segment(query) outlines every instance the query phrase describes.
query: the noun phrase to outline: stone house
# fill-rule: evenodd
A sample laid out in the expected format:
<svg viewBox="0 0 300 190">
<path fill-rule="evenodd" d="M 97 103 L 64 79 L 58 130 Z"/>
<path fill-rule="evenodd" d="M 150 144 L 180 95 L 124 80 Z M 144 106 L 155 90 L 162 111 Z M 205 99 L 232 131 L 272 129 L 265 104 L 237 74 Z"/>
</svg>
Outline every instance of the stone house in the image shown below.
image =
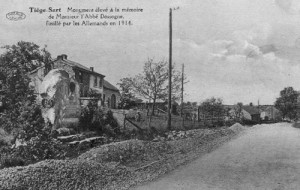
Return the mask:
<svg viewBox="0 0 300 190">
<path fill-rule="evenodd" d="M 268 121 L 272 120 L 270 121 L 277 121 L 282 119 L 282 117 L 280 111 L 277 109 L 272 105 L 264 107 L 262 107 L 260 109 L 261 111 L 260 116 L 262 120 Z"/>
<path fill-rule="evenodd" d="M 77 125 L 80 112 L 80 107 L 87 104 L 91 100 L 98 101 L 98 104 L 113 109 L 117 108 L 117 104 L 120 99 L 120 94 L 117 88 L 104 79 L 105 76 L 99 73 L 95 72 L 93 68 L 88 68 L 76 62 L 67 59 L 67 55 L 62 54 L 58 56 L 50 65 L 44 65 L 36 69 L 29 73 L 29 77 L 31 78 L 31 84 L 34 88 L 43 107 L 43 115 L 46 120 L 53 124 L 54 128 L 59 128 L 60 126 L 73 125 Z"/>
<path fill-rule="evenodd" d="M 104 79 L 105 76 L 97 72 L 95 72 L 93 67 L 89 68 L 79 63 L 72 61 L 68 59 L 67 55 L 63 54 L 58 56 L 48 67 L 44 65 L 38 68 L 31 72 L 30 71 L 30 76 L 32 80 L 32 85 L 34 86 L 36 93 L 40 94 L 42 87 L 42 83 L 43 79 L 50 70 L 55 69 L 63 69 L 69 74 L 70 80 L 77 84 L 79 89 L 79 98 L 81 104 L 86 104 L 91 98 L 91 96 L 99 100 L 99 105 L 106 106 L 113 109 L 117 108 L 117 104 L 120 100 L 120 93 L 118 89 L 114 86 Z"/>
<path fill-rule="evenodd" d="M 120 94 L 119 90 L 115 86 L 108 82 L 109 81 L 104 80 L 103 85 L 103 89 L 104 91 L 103 96 L 102 100 L 103 98 L 104 106 L 105 104 L 107 108 L 108 107 L 112 109 L 116 109 L 117 107 L 117 105 L 120 100 L 121 95 Z"/>
<path fill-rule="evenodd" d="M 76 62 L 67 59 L 67 55 L 63 54 L 56 57 L 58 58 L 52 62 L 51 69 L 55 69 L 58 68 L 66 70 L 69 74 L 70 78 L 74 80 L 79 83 L 79 87 L 80 97 L 88 97 L 88 94 L 90 90 L 91 89 L 98 93 L 101 97 L 103 93 L 103 81 L 105 76 L 101 74 L 94 71 L 93 67 L 88 68 Z"/>
<path fill-rule="evenodd" d="M 260 110 L 253 106 L 249 106 L 251 105 L 247 106 L 243 106 L 242 109 L 243 118 L 247 120 L 250 120 L 256 122 L 260 122 Z"/>
</svg>

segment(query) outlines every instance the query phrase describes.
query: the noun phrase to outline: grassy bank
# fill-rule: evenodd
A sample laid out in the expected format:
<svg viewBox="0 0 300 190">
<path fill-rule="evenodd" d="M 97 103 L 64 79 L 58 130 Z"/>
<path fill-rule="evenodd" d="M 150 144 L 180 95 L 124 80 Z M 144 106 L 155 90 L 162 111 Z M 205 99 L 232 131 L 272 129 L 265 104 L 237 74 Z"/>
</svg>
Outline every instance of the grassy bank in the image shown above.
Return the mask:
<svg viewBox="0 0 300 190">
<path fill-rule="evenodd" d="M 46 160 L 33 165 L 22 167 L 7 168 L 0 171 L 0 189 L 9 189 L 13 190 L 20 189 L 127 189 L 137 184 L 152 180 L 167 172 L 204 154 L 211 151 L 240 132 L 243 128 L 239 126 L 234 127 L 215 129 L 200 129 L 188 131 L 186 136 L 177 140 L 153 142 L 151 141 L 131 140 L 115 143 L 108 144 L 97 148 L 94 148 L 75 159 L 65 160 Z"/>
</svg>

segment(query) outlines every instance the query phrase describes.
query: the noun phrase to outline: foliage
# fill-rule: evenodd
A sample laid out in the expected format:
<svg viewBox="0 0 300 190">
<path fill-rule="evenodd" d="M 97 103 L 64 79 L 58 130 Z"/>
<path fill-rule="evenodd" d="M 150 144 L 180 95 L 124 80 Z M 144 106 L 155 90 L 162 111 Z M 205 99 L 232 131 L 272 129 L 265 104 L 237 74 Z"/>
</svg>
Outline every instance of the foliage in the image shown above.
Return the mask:
<svg viewBox="0 0 300 190">
<path fill-rule="evenodd" d="M 64 158 L 66 153 L 67 147 L 67 145 L 63 145 L 60 141 L 51 137 L 46 138 L 42 135 L 37 135 L 39 136 L 33 137 L 28 141 L 26 141 L 26 145 L 24 146 L 20 146 L 13 150 L 13 154 L 26 160 L 26 163 L 34 163 L 34 162 L 46 159 L 60 159 Z"/>
<path fill-rule="evenodd" d="M 89 102 L 89 104 L 81 110 L 81 115 L 79 119 L 79 123 L 81 130 L 89 130 L 98 132 L 99 134 L 108 133 L 108 135 L 115 135 L 114 132 L 118 129 L 118 125 L 113 116 L 112 112 L 109 110 L 105 112 L 99 107 L 94 103 Z"/>
<path fill-rule="evenodd" d="M 31 163 L 37 161 L 47 159 L 59 158 L 63 157 L 65 147 L 58 141 L 51 136 L 51 130 L 52 128 L 50 124 L 45 124 L 42 115 L 39 105 L 33 104 L 29 105 L 25 105 L 19 109 L 21 112 L 19 117 L 17 118 L 17 122 L 19 126 L 18 134 L 16 138 L 19 141 L 26 144 L 17 147 L 13 150 L 13 154 L 17 156 L 17 157 L 21 157 L 25 159 L 27 163 Z"/>
<path fill-rule="evenodd" d="M 101 94 L 95 90 L 91 89 L 89 89 L 87 93 L 87 96 L 90 97 L 97 98 L 101 98 Z"/>
<path fill-rule="evenodd" d="M 197 102 L 193 102 L 187 101 L 188 102 L 183 102 L 183 104 L 178 107 L 180 110 L 179 112 L 178 110 L 179 114 L 181 111 L 181 106 L 183 106 L 182 114 L 191 114 L 191 111 L 197 111 L 198 109 L 198 104 Z"/>
<path fill-rule="evenodd" d="M 0 78 L 2 85 L 2 92 L 1 96 L 4 101 L 6 109 L 13 110 L 18 109 L 24 102 L 29 101 L 34 102 L 35 98 L 33 91 L 33 89 L 29 87 L 30 80 L 28 76 L 28 73 L 44 63 L 46 65 L 50 64 L 51 56 L 49 52 L 45 48 L 41 49 L 38 45 L 30 42 L 25 42 L 21 41 L 14 45 L 9 46 L 9 45 L 2 47 L 6 50 L 0 57 Z M 14 113 L 10 113 L 14 116 L 15 117 Z"/>
<path fill-rule="evenodd" d="M 223 99 L 217 98 L 211 97 L 213 98 L 208 99 L 201 103 L 200 108 L 201 112 L 206 115 L 216 117 L 220 117 L 224 116 L 225 111 L 222 100 Z"/>
<path fill-rule="evenodd" d="M 276 99 L 275 106 L 277 109 L 281 111 L 283 118 L 296 119 L 297 119 L 298 112 L 297 107 L 297 100 L 299 95 L 300 94 L 291 87 L 287 87 L 280 91 L 280 97 Z"/>
<path fill-rule="evenodd" d="M 171 113 L 174 115 L 179 115 L 179 111 L 178 111 L 180 108 L 179 104 L 175 102 L 173 102 L 172 105 L 171 109 Z"/>
<path fill-rule="evenodd" d="M 40 125 L 41 120 L 36 120 L 36 118 L 30 118 L 35 116 L 33 115 L 27 115 L 31 108 L 35 110 L 36 109 L 32 107 L 35 103 L 35 96 L 33 88 L 29 87 L 30 79 L 27 73 L 40 66 L 43 64 L 49 64 L 51 57 L 49 52 L 45 48 L 41 49 L 38 45 L 30 42 L 25 42 L 21 41 L 14 45 L 9 46 L 9 45 L 2 47 L 6 50 L 0 57 L 0 79 L 2 83 L 2 87 L 1 98 L 5 105 L 0 117 L 0 121 L 4 127 L 5 130 L 9 131 L 21 129 L 24 127 L 27 128 L 32 125 Z"/>
<path fill-rule="evenodd" d="M 143 73 L 138 74 L 134 77 L 129 77 L 121 79 L 122 83 L 126 86 L 130 87 L 130 91 L 148 100 L 151 100 L 153 103 L 152 113 L 154 113 L 155 104 L 158 99 L 162 100 L 166 100 L 168 96 L 168 62 L 164 61 L 160 61 L 156 62 L 152 59 L 148 59 L 144 66 Z M 172 72 L 172 87 L 171 85 L 172 93 L 172 99 L 177 100 L 180 96 L 180 92 L 181 86 L 182 76 L 181 72 L 177 71 L 173 65 Z M 186 77 L 183 78 L 186 84 Z"/>
<path fill-rule="evenodd" d="M 33 89 L 30 85 L 30 79 L 27 73 L 44 64 L 48 69 L 51 59 L 50 53 L 45 48 L 41 49 L 38 45 L 30 42 L 25 42 L 21 41 L 14 45 L 9 46 L 9 45 L 2 47 L 6 50 L 0 57 L 0 78 L 2 85 L 1 98 L 5 103 L 5 109 L 1 111 L 0 120 L 1 126 L 6 131 L 15 135 L 16 141 L 24 143 L 22 145 L 18 146 L 10 152 L 13 162 L 20 163 L 20 157 L 28 163 L 49 158 L 57 158 L 59 154 L 63 154 L 64 147 L 57 141 L 51 137 L 51 126 L 45 124 L 40 107 L 35 101 L 36 97 Z M 7 161 L 4 162 L 10 165 Z"/>
<path fill-rule="evenodd" d="M 136 106 L 136 104 L 135 100 L 137 99 L 134 94 L 132 88 L 132 86 L 127 82 L 126 78 L 124 78 L 119 81 L 121 82 L 117 84 L 119 85 L 121 92 L 121 97 L 120 102 L 118 106 L 121 109 L 130 109 Z"/>
<path fill-rule="evenodd" d="M 238 104 L 234 106 L 233 110 L 232 114 L 233 112 L 233 119 L 241 120 L 243 117 L 243 113 L 242 111 L 243 105 L 240 101 L 239 103 L 236 103 Z"/>
<path fill-rule="evenodd" d="M 0 169 L 11 167 L 20 166 L 24 166 L 25 164 L 25 160 L 22 158 L 18 156 L 10 155 L 5 155 L 0 157 Z"/>
<path fill-rule="evenodd" d="M 51 137 L 51 126 L 44 124 L 44 121 L 42 117 L 41 110 L 39 106 L 35 104 L 25 105 L 22 107 L 20 107 L 20 116 L 16 118 L 16 122 L 18 125 L 18 129 L 13 131 L 16 133 L 16 141 L 22 144 L 13 149 L 9 150 L 7 154 L 11 156 L 13 163 L 10 163 L 4 160 L 4 167 L 12 165 L 16 162 L 17 163 L 21 163 L 17 161 L 22 159 L 22 163 L 27 164 L 46 159 L 63 158 L 65 153 L 66 147 L 62 143 Z"/>
</svg>

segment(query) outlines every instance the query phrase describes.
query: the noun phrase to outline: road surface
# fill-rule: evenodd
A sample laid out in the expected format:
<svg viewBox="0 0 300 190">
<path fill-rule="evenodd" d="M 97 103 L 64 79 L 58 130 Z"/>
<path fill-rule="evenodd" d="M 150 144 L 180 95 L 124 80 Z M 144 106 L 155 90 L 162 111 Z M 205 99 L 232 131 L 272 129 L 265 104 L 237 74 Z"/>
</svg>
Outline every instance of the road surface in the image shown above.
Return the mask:
<svg viewBox="0 0 300 190">
<path fill-rule="evenodd" d="M 244 134 L 222 146 L 218 149 L 198 159 L 191 163 L 180 168 L 156 181 L 137 187 L 136 190 L 180 190 L 184 189 L 191 190 L 199 189 L 204 190 L 208 189 L 221 190 L 226 189 L 230 190 L 237 189 L 271 189 L 276 190 L 289 189 L 300 189 L 300 128 L 292 128 L 291 124 L 284 123 L 263 125 L 248 129 Z"/>
</svg>

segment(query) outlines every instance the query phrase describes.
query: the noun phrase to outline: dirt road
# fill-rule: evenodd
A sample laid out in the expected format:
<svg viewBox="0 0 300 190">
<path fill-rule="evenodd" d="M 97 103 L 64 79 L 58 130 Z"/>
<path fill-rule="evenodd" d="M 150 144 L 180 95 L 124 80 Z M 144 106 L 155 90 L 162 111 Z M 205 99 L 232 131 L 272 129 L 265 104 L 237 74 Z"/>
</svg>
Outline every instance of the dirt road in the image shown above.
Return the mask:
<svg viewBox="0 0 300 190">
<path fill-rule="evenodd" d="M 180 168 L 156 181 L 137 187 L 138 190 L 153 190 L 160 189 L 164 190 L 199 189 L 203 190 L 208 189 L 226 189 L 230 190 L 237 189 L 271 189 L 275 190 L 290 189 L 300 189 L 300 129 L 294 128 L 290 124 L 284 123 L 273 124 L 257 126 L 249 129 L 244 134 L 224 145 L 215 151 L 200 158 L 191 163 Z"/>
</svg>

